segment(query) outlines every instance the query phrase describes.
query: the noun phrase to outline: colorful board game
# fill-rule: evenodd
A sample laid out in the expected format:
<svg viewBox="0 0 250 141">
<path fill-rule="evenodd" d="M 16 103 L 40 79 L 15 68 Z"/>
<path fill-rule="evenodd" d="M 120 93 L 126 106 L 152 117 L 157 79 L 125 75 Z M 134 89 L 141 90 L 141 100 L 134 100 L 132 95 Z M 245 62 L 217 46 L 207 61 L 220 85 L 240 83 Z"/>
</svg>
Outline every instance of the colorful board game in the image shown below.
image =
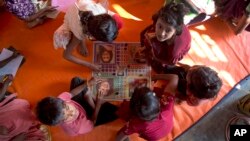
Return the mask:
<svg viewBox="0 0 250 141">
<path fill-rule="evenodd" d="M 95 64 L 101 66 L 101 72 L 97 73 L 93 73 L 93 77 L 95 77 L 103 79 L 110 84 L 110 89 L 108 93 L 105 97 L 106 100 L 115 101 L 126 99 L 130 99 L 131 95 L 133 92 L 135 87 L 139 85 L 142 86 L 150 86 L 150 67 L 146 63 L 145 56 L 142 52 L 142 48 L 138 42 L 116 42 L 112 43 L 94 42 L 94 56 L 93 60 Z M 95 95 L 99 86 L 94 84 L 93 89 Z"/>
</svg>

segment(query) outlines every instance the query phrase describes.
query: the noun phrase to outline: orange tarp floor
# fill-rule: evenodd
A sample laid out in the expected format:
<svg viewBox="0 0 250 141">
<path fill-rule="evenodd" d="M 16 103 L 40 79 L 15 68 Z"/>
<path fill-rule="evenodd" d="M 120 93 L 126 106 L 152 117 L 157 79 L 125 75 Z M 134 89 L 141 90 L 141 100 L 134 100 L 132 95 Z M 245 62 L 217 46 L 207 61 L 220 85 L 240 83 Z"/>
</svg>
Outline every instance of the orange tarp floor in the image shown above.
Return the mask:
<svg viewBox="0 0 250 141">
<path fill-rule="evenodd" d="M 53 45 L 53 32 L 62 24 L 64 14 L 62 13 L 54 20 L 50 20 L 42 25 L 32 29 L 28 29 L 23 22 L 19 20 L 8 12 L 0 12 L 0 45 L 1 49 L 12 45 L 22 53 L 25 57 L 26 61 L 18 71 L 11 88 L 18 93 L 19 98 L 27 99 L 31 104 L 33 110 L 36 103 L 41 99 L 47 96 L 56 96 L 65 91 L 69 91 L 69 84 L 72 77 L 77 76 L 87 78 L 91 78 L 91 71 L 85 67 L 71 63 L 62 58 L 63 49 L 54 50 Z M 161 140 L 170 141 L 179 135 L 198 120 L 202 116 L 222 98 L 226 95 L 231 88 L 239 81 L 249 74 L 250 70 L 250 33 L 244 32 L 236 37 L 230 28 L 225 22 L 218 18 L 214 18 L 199 25 L 189 27 L 192 37 L 192 46 L 189 52 L 181 62 L 192 65 L 197 64 L 203 64 L 213 68 L 218 72 L 223 81 L 223 86 L 217 98 L 213 101 L 209 101 L 196 107 L 191 107 L 184 103 L 180 105 L 175 105 L 174 110 L 174 128 L 170 134 Z M 110 0 L 110 8 L 115 11 L 114 7 L 119 10 L 119 5 L 126 11 L 122 11 L 124 19 L 124 26 L 119 35 L 116 41 L 138 42 L 140 33 L 145 27 L 152 23 L 151 18 L 152 14 L 156 12 L 162 4 L 164 0 L 125 0 L 127 1 Z M 114 122 L 96 127 L 93 131 L 87 134 L 74 137 L 67 136 L 59 127 L 49 127 L 52 133 L 52 140 L 57 141 L 107 141 L 114 140 L 117 131 L 123 126 L 125 122 L 121 120 L 116 120 Z M 88 48 L 90 52 L 90 56 L 86 58 L 82 57 L 84 60 L 92 61 L 92 42 L 88 42 Z M 131 139 L 136 141 L 143 140 L 136 135 L 132 135 Z"/>
</svg>

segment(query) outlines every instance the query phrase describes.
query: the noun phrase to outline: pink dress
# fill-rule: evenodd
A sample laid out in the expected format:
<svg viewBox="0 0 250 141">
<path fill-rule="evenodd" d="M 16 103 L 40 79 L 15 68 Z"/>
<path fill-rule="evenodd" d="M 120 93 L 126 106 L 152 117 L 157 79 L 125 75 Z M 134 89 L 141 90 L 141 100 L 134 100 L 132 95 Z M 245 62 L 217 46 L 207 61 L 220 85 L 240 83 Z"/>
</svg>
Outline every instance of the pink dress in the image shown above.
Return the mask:
<svg viewBox="0 0 250 141">
<path fill-rule="evenodd" d="M 70 99 L 72 98 L 71 93 L 65 92 L 61 94 L 57 97 L 72 105 L 78 110 L 79 114 L 76 120 L 69 122 L 65 122 L 59 125 L 62 127 L 62 128 L 68 135 L 73 136 L 74 136 L 87 133 L 93 130 L 94 126 L 93 122 L 91 120 L 87 119 L 86 111 L 82 108 L 83 107 L 74 101 Z"/>
<path fill-rule="evenodd" d="M 14 137 L 22 133 L 24 133 L 26 137 L 24 141 L 44 141 L 46 140 L 45 136 L 41 130 L 39 130 L 40 123 L 37 121 L 32 112 L 29 105 L 28 101 L 27 101 L 23 99 L 15 99 L 16 95 L 15 94 L 11 94 L 11 95 L 6 97 L 0 104 L 0 126 L 5 126 L 8 130 L 8 134 L 4 135 L 0 135 L 0 140 L 3 141 L 9 141 Z"/>
<path fill-rule="evenodd" d="M 66 12 L 68 8 L 72 5 L 75 5 L 73 4 L 77 1 L 75 0 L 52 0 L 51 3 L 52 6 L 58 6 L 57 10 L 64 12 Z"/>
</svg>

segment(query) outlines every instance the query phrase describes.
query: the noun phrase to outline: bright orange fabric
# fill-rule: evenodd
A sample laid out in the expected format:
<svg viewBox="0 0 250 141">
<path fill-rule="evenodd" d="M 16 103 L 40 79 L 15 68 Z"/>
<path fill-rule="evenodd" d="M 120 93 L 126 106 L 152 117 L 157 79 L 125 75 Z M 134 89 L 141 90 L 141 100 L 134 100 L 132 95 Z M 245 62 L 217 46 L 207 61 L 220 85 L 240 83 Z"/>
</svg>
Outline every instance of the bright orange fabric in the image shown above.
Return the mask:
<svg viewBox="0 0 250 141">
<path fill-rule="evenodd" d="M 12 15 L 7 12 L 0 12 L 0 48 L 7 47 L 11 45 L 18 49 L 25 56 L 26 60 L 23 66 L 19 69 L 12 85 L 13 89 L 18 92 L 18 96 L 28 100 L 34 108 L 37 101 L 46 96 L 56 96 L 62 92 L 68 90 L 71 78 L 75 76 L 90 78 L 91 72 L 89 69 L 69 62 L 63 59 L 62 55 L 63 49 L 54 50 L 53 45 L 53 32 L 63 23 L 63 13 L 55 20 L 49 20 L 44 24 L 33 29 L 26 28 L 24 23 Z M 175 105 L 174 112 L 174 128 L 171 134 L 162 140 L 169 141 L 181 133 L 201 117 L 223 97 L 224 97 L 233 86 L 250 72 L 250 33 L 244 32 L 236 37 L 226 23 L 219 19 L 215 18 L 208 21 L 203 24 L 191 27 L 192 43 L 191 49 L 182 62 L 190 64 L 204 64 L 210 66 L 218 71 L 223 81 L 223 86 L 218 97 L 214 100 L 196 107 L 191 107 L 184 103 L 180 105 Z M 110 0 L 110 7 L 112 10 L 112 4 L 118 4 L 131 14 L 144 21 L 138 21 L 130 19 L 124 19 L 124 26 L 121 30 L 119 35 L 116 41 L 139 41 L 140 33 L 143 29 L 151 23 L 151 17 L 160 7 L 163 3 L 163 0 L 125 0 L 127 1 Z M 114 140 L 117 131 L 123 126 L 124 121 L 118 120 L 111 123 L 97 127 L 90 133 L 75 137 L 69 137 L 58 127 L 51 127 L 53 141 L 67 141 L 71 140 L 78 141 L 95 141 L 104 140 L 102 141 Z M 92 43 L 88 41 L 88 46 L 91 55 L 92 53 Z M 143 140 L 134 135 L 130 139 L 138 141 Z M 90 56 L 85 59 L 92 61 L 92 56 Z"/>
</svg>

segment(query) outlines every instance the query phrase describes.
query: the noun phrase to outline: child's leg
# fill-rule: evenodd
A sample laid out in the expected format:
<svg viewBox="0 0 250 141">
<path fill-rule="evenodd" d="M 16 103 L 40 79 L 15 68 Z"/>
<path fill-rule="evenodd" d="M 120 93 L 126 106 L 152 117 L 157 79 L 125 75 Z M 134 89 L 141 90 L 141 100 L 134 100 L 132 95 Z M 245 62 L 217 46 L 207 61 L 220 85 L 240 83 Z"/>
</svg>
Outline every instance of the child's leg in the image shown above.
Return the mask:
<svg viewBox="0 0 250 141">
<path fill-rule="evenodd" d="M 106 103 L 102 104 L 101 108 L 98 114 L 97 120 L 95 126 L 96 126 L 110 122 L 115 120 L 119 117 L 116 114 L 116 110 L 117 112 L 118 108 L 117 106 L 112 104 L 108 102 L 104 102 Z"/>
<path fill-rule="evenodd" d="M 85 39 L 83 39 L 80 43 L 80 45 L 78 49 L 78 52 L 83 56 L 87 57 L 88 55 L 88 51 L 85 41 Z"/>
</svg>

